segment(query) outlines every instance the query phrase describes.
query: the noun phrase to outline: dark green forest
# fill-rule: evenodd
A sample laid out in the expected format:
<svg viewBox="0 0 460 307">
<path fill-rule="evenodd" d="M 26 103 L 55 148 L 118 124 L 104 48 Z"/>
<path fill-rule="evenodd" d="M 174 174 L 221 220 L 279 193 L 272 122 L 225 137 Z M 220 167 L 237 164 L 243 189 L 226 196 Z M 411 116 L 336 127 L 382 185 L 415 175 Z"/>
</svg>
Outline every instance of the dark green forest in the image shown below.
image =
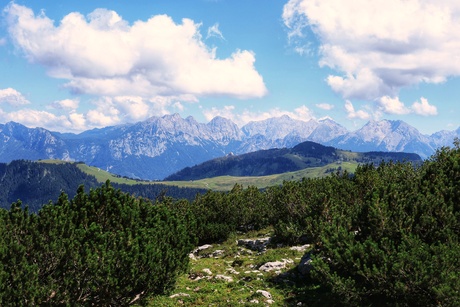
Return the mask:
<svg viewBox="0 0 460 307">
<path fill-rule="evenodd" d="M 274 227 L 274 244 L 312 243 L 310 273 L 299 282 L 316 291 L 307 298 L 309 303 L 319 305 L 370 306 L 460 306 L 460 143 L 457 139 L 453 147 L 442 147 L 429 159 L 418 165 L 388 162 L 360 165 L 355 173 L 337 172 L 326 178 L 287 182 L 261 191 L 254 187 L 244 189 L 238 184 L 229 193 L 209 191 L 196 196 L 193 200 L 160 197 L 152 201 L 125 193 L 107 183 L 86 193 L 80 186 L 72 200 L 63 192 L 55 202 L 47 203 L 36 215 L 16 201 L 9 210 L 0 210 L 0 305 L 45 305 L 77 303 L 83 305 L 127 305 L 133 303 L 144 304 L 151 296 L 167 294 L 173 289 L 176 276 L 186 271 L 189 251 L 199 244 L 224 241 L 233 233 Z"/>
<path fill-rule="evenodd" d="M 379 163 L 382 161 L 395 161 L 419 163 L 422 161 L 419 155 L 413 153 L 393 152 L 354 152 L 343 150 L 309 141 L 305 141 L 291 148 L 271 149 L 257 151 L 239 155 L 229 155 L 207 161 L 192 167 L 187 167 L 165 178 L 166 181 L 181 181 L 196 180 L 221 176 L 264 176 L 296 171 L 307 168 L 324 166 L 331 163 L 343 161 L 361 163 Z"/>
<path fill-rule="evenodd" d="M 74 198 L 79 185 L 84 185 L 87 189 L 100 187 L 101 183 L 97 181 L 95 177 L 84 172 L 79 169 L 76 163 L 67 162 L 65 163 L 44 163 L 25 160 L 15 160 L 7 164 L 5 163 L 0 163 L 0 208 L 8 209 L 12 203 L 21 200 L 23 204 L 28 205 L 30 211 L 37 213 L 42 206 L 50 201 L 54 201 L 60 196 L 61 192 L 65 192 L 70 198 Z M 196 194 L 206 192 L 205 190 L 190 188 L 183 188 L 165 185 L 157 183 L 149 185 L 145 184 L 138 184 L 132 185 L 111 183 L 113 186 L 133 195 L 140 196 L 154 200 L 159 197 L 169 196 L 178 199 L 183 198 L 193 200 Z"/>
</svg>

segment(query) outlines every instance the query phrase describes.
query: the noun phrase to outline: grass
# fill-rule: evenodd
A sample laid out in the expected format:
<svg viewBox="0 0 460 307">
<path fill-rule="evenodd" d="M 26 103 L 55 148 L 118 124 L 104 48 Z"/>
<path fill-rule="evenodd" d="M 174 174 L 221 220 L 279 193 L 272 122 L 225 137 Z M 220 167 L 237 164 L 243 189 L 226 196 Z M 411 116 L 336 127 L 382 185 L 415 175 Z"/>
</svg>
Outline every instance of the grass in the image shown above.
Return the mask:
<svg viewBox="0 0 460 307">
<path fill-rule="evenodd" d="M 89 166 L 83 163 L 78 163 L 77 166 L 80 170 L 95 177 L 97 181 L 103 183 L 109 180 L 114 183 L 133 185 L 134 184 L 161 184 L 182 187 L 208 189 L 219 191 L 230 191 L 237 183 L 242 185 L 243 187 L 254 186 L 258 188 L 263 188 L 271 186 L 280 185 L 285 181 L 300 180 L 303 178 L 317 178 L 329 176 L 331 170 L 336 170 L 340 167 L 343 170 L 353 173 L 358 166 L 358 162 L 335 162 L 324 166 L 308 168 L 298 171 L 266 176 L 246 177 L 222 176 L 198 180 L 186 181 L 141 181 L 117 176 L 96 167 Z M 40 160 L 41 163 L 49 163 L 60 164 L 69 162 L 57 160 Z"/>
<path fill-rule="evenodd" d="M 103 170 L 96 167 L 89 166 L 83 163 L 80 163 L 76 165 L 80 170 L 86 173 L 95 177 L 97 181 L 98 181 L 102 183 L 108 181 L 106 180 L 110 180 L 110 182 L 121 184 L 126 184 L 130 185 L 142 183 L 133 179 L 132 179 L 120 177 Z"/>
<path fill-rule="evenodd" d="M 302 283 L 298 285 L 301 278 L 297 272 L 296 266 L 305 252 L 292 250 L 288 247 L 270 247 L 264 252 L 256 252 L 237 245 L 237 239 L 250 237 L 254 238 L 270 236 L 270 229 L 254 232 L 237 236 L 233 235 L 226 241 L 220 244 L 213 244 L 211 248 L 203 251 L 209 254 L 219 250 L 223 251 L 220 256 L 205 258 L 191 259 L 188 272 L 179 277 L 175 289 L 170 296 L 156 296 L 151 299 L 149 306 L 235 306 L 240 305 L 263 306 L 295 306 L 304 299 L 303 293 L 308 292 L 310 296 L 318 287 Z M 264 272 L 257 269 L 266 262 L 279 261 L 283 259 L 293 260 L 280 272 Z M 262 290 L 270 293 L 272 302 L 256 290 Z M 231 277 L 233 281 L 225 281 L 215 277 L 219 275 Z"/>
<path fill-rule="evenodd" d="M 236 183 L 243 185 L 244 187 L 253 186 L 260 188 L 264 188 L 270 186 L 281 185 L 284 181 L 299 180 L 303 178 L 318 178 L 328 176 L 331 174 L 327 171 L 333 169 L 337 170 L 340 166 L 342 170 L 346 170 L 352 174 L 356 169 L 359 163 L 353 162 L 346 162 L 338 163 L 336 162 L 320 167 L 307 168 L 299 171 L 270 175 L 269 176 L 245 177 L 222 176 L 191 181 L 178 181 L 162 182 L 160 183 L 186 187 L 192 187 L 216 190 L 227 191 L 231 190 Z"/>
</svg>

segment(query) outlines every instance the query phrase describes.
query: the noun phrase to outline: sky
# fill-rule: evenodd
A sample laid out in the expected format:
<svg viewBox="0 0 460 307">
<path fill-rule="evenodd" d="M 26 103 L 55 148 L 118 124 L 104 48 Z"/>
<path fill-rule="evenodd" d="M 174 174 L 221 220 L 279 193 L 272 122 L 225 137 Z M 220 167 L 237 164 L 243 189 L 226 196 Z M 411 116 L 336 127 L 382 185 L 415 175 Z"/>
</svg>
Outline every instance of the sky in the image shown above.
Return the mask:
<svg viewBox="0 0 460 307">
<path fill-rule="evenodd" d="M 54 131 L 78 133 L 89 129 L 141 121 L 153 116 L 178 113 L 183 117 L 193 116 L 198 122 L 206 123 L 216 116 L 228 118 L 241 127 L 248 122 L 286 115 L 304 121 L 331 118 L 352 131 L 358 129 L 370 120 L 403 120 L 425 134 L 456 129 L 460 127 L 460 2 L 456 0 L 150 0 L 140 1 L 104 0 L 0 1 L 0 123 L 15 121 L 30 127 L 42 127 Z"/>
</svg>

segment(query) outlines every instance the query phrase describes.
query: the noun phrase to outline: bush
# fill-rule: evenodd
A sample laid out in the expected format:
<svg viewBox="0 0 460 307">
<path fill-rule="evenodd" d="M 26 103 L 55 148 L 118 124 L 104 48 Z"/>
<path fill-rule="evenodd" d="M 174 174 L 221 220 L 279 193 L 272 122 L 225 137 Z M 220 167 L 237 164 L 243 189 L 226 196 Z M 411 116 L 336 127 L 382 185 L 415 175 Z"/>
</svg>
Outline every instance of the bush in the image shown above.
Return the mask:
<svg viewBox="0 0 460 307">
<path fill-rule="evenodd" d="M 0 249 L 3 271 L 0 275 L 3 280 L 0 296 L 2 304 L 16 302 L 20 305 L 42 304 L 114 305 L 128 305 L 134 301 L 141 302 L 151 295 L 168 293 L 172 288 L 178 275 L 186 270 L 188 263 L 188 255 L 193 247 L 194 239 L 188 232 L 188 227 L 181 215 L 175 213 L 162 204 L 153 205 L 147 201 L 114 190 L 108 182 L 100 188 L 92 190 L 86 195 L 82 186 L 78 189 L 76 197 L 69 202 L 67 195 L 62 194 L 56 203 L 44 206 L 37 216 L 31 215 L 16 204 L 3 217 L 9 239 Z M 9 251 L 12 247 L 16 256 L 12 258 L 12 251 L 5 254 L 1 252 L 4 247 Z"/>
<path fill-rule="evenodd" d="M 457 166 L 460 161 L 460 150 L 458 146 L 454 149 L 444 148 L 420 168 L 415 170 L 411 164 L 382 164 L 378 167 L 362 167 L 356 173 L 354 180 L 355 194 L 360 195 L 359 202 L 331 203 L 328 221 L 324 220 L 320 229 L 320 239 L 313 262 L 312 276 L 331 289 L 339 301 L 353 305 L 392 305 L 411 306 L 460 305 L 460 282 L 458 275 L 460 268 L 460 252 L 459 231 L 460 219 L 458 191 L 460 190 L 460 172 Z"/>
</svg>

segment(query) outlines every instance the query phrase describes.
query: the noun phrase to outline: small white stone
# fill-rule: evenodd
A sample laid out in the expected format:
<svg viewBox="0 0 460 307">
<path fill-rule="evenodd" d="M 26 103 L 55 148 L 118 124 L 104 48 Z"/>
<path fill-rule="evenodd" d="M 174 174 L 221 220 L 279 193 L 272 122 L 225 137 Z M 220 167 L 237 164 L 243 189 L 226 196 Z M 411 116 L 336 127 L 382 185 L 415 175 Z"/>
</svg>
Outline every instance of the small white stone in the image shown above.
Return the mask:
<svg viewBox="0 0 460 307">
<path fill-rule="evenodd" d="M 263 296 L 268 299 L 272 299 L 272 295 L 267 291 L 263 290 L 257 290 L 256 293 L 260 293 Z"/>
<path fill-rule="evenodd" d="M 229 282 L 233 282 L 233 278 L 229 276 L 221 275 L 217 275 L 216 274 L 215 279 L 223 280 Z"/>
<path fill-rule="evenodd" d="M 183 297 L 190 297 L 190 295 L 186 293 L 176 293 L 178 294 L 174 294 L 170 296 L 170 298 Z"/>
</svg>

